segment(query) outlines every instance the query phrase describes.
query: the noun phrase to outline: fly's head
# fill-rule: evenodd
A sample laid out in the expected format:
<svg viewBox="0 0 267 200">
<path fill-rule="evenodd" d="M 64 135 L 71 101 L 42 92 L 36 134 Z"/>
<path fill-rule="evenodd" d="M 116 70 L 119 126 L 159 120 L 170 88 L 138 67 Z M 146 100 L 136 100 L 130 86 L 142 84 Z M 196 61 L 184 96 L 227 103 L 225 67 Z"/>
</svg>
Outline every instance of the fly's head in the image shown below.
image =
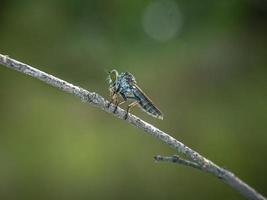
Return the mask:
<svg viewBox="0 0 267 200">
<path fill-rule="evenodd" d="M 136 83 L 135 77 L 130 73 L 129 72 L 125 72 L 124 75 L 125 78 L 127 82 L 131 85 L 132 85 Z"/>
</svg>

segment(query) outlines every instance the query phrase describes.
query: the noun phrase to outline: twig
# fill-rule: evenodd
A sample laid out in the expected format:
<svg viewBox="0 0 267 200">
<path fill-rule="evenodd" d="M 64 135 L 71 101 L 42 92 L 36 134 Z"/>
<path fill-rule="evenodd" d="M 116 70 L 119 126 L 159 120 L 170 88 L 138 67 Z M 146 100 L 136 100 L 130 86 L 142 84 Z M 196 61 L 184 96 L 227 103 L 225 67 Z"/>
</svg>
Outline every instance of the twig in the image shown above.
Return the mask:
<svg viewBox="0 0 267 200">
<path fill-rule="evenodd" d="M 182 154 L 194 162 L 201 166 L 201 169 L 214 175 L 221 178 L 225 183 L 229 185 L 240 193 L 245 197 L 249 199 L 258 200 L 266 200 L 266 198 L 256 191 L 251 187 L 237 177 L 232 173 L 218 166 L 198 153 L 166 133 L 162 131 L 150 124 L 131 114 L 129 114 L 126 121 L 139 128 L 143 130 L 149 134 L 157 138 L 176 150 L 177 152 Z M 115 105 L 108 106 L 109 102 L 97 93 L 88 91 L 49 74 L 25 64 L 6 56 L 0 54 L 0 64 L 1 64 L 9 68 L 14 69 L 22 73 L 24 73 L 40 80 L 61 90 L 74 95 L 80 98 L 83 102 L 87 102 L 121 119 L 124 119 L 126 111 L 118 107 L 114 114 Z"/>
<path fill-rule="evenodd" d="M 186 166 L 190 167 L 210 173 L 208 171 L 197 163 L 193 161 L 188 160 L 180 157 L 176 155 L 170 156 L 165 156 L 157 155 L 155 156 L 154 157 L 155 162 L 156 161 L 171 162 L 177 164 Z M 234 176 L 234 174 L 227 170 L 223 168 L 221 168 L 222 171 L 220 173 L 214 174 L 217 178 L 221 179 L 228 173 L 230 174 L 228 175 Z"/>
<path fill-rule="evenodd" d="M 200 165 L 192 161 L 184 159 L 176 155 L 170 156 L 165 156 L 158 155 L 154 156 L 154 158 L 156 161 L 161 161 L 170 162 L 183 165 L 198 169 L 202 169 Z"/>
</svg>

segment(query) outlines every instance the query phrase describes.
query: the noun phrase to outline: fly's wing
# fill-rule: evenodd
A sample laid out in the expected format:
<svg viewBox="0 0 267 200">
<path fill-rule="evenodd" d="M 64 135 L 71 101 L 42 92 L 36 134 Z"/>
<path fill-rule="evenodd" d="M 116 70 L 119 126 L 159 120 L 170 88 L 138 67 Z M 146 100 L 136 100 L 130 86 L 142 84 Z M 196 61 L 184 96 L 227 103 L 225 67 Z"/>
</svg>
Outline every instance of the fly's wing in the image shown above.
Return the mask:
<svg viewBox="0 0 267 200">
<path fill-rule="evenodd" d="M 154 117 L 161 119 L 163 119 L 163 114 L 161 112 L 153 103 L 143 91 L 135 84 L 133 86 L 133 92 L 135 96 L 138 100 L 138 102 L 141 108 L 146 112 Z"/>
</svg>

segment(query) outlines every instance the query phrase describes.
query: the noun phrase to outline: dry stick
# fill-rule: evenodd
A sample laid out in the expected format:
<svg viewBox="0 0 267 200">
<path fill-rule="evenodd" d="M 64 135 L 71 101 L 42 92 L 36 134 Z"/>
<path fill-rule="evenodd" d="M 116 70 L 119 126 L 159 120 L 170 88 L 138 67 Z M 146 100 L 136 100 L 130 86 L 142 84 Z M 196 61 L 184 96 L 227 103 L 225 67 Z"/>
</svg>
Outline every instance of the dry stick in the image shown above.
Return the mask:
<svg viewBox="0 0 267 200">
<path fill-rule="evenodd" d="M 218 177 L 233 188 L 239 192 L 245 197 L 249 199 L 258 200 L 266 200 L 266 198 L 260 194 L 251 187 L 237 177 L 232 173 L 218 166 L 198 153 L 177 140 L 166 133 L 162 131 L 150 124 L 131 114 L 130 113 L 126 121 L 139 128 L 143 130 L 149 134 L 159 139 L 173 148 L 178 152 L 184 155 L 200 166 L 202 170 L 210 173 Z M 118 107 L 115 113 L 113 113 L 115 107 L 112 103 L 109 107 L 108 104 L 110 103 L 98 94 L 94 92 L 90 92 L 80 87 L 74 85 L 37 69 L 13 59 L 12 59 L 7 56 L 0 54 L 0 64 L 10 68 L 26 74 L 38 79 L 48 84 L 79 97 L 83 102 L 87 102 L 121 119 L 124 119 L 126 111 Z"/>
</svg>

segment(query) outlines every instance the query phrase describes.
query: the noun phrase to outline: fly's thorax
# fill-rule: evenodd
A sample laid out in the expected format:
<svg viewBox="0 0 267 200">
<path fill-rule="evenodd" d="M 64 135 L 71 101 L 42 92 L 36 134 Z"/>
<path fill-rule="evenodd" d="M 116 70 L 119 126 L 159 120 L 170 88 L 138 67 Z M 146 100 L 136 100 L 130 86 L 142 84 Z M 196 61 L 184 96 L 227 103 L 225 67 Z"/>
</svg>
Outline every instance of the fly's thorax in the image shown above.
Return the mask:
<svg viewBox="0 0 267 200">
<path fill-rule="evenodd" d="M 125 89 L 132 87 L 136 82 L 134 76 L 128 72 L 123 72 L 125 73 L 121 73 L 118 77 L 118 83 L 120 86 L 121 87 Z"/>
<path fill-rule="evenodd" d="M 129 84 L 123 75 L 120 75 L 118 79 L 118 86 L 120 87 L 118 87 L 121 92 L 125 92 L 129 90 L 130 89 L 130 85 Z"/>
</svg>

